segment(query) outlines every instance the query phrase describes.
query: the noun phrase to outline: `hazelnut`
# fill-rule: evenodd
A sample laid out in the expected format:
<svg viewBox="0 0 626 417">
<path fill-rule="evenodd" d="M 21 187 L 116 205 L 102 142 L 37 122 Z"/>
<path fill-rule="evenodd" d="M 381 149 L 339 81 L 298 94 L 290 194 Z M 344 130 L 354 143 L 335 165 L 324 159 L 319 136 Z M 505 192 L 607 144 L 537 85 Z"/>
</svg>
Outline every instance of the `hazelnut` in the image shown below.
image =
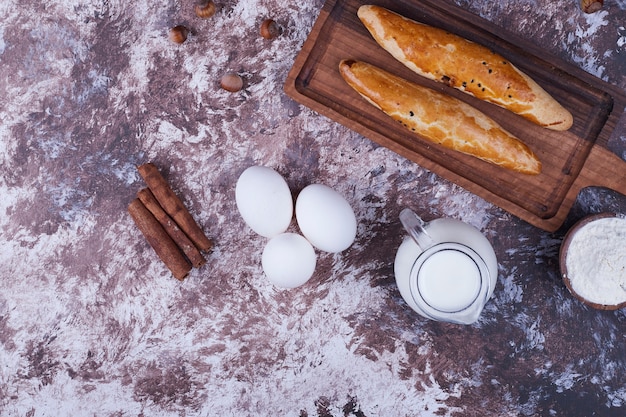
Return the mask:
<svg viewBox="0 0 626 417">
<path fill-rule="evenodd" d="M 260 34 L 263 38 L 268 39 L 273 39 L 279 36 L 280 32 L 280 29 L 277 23 L 272 19 L 267 19 L 262 22 L 260 29 Z"/>
<path fill-rule="evenodd" d="M 220 83 L 221 87 L 225 90 L 232 92 L 237 92 L 243 88 L 243 81 L 242 77 L 237 74 L 233 72 L 228 72 L 222 76 Z"/>
<path fill-rule="evenodd" d="M 171 27 L 169 34 L 169 38 L 172 42 L 180 44 L 184 43 L 186 41 L 189 31 L 189 29 L 184 26 L 180 25 L 178 25 L 172 28 Z"/>
<path fill-rule="evenodd" d="M 200 18 L 208 18 L 212 16 L 216 13 L 216 7 L 215 3 L 211 0 L 198 0 L 194 8 L 195 14 Z"/>
<path fill-rule="evenodd" d="M 603 4 L 603 0 L 581 0 L 581 9 L 586 13 L 593 13 L 598 11 L 602 8 Z"/>
</svg>

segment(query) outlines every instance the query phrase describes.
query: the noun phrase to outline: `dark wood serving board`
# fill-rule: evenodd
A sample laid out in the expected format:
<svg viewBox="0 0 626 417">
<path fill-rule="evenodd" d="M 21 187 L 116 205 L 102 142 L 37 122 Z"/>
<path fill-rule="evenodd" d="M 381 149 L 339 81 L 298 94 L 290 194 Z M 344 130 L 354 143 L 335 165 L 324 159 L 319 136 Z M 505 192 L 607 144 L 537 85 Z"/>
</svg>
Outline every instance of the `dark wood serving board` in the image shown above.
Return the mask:
<svg viewBox="0 0 626 417">
<path fill-rule="evenodd" d="M 621 90 L 547 53 L 531 43 L 475 15 L 442 1 L 432 0 L 375 1 L 349 0 L 327 0 L 309 36 L 298 55 L 285 83 L 285 90 L 293 99 L 334 120 L 476 194 L 530 223 L 547 231 L 554 231 L 561 226 L 581 189 L 590 186 L 606 187 L 626 195 L 626 162 L 607 149 L 607 144 L 619 125 L 622 130 L 625 125 L 626 94 Z M 488 47 L 502 55 L 540 84 L 574 115 L 574 125 L 566 132 L 558 132 L 539 127 L 512 113 L 441 84 L 430 81 L 412 72 L 377 45 L 355 14 L 359 6 L 366 3 L 381 5 L 412 19 L 442 28 Z M 411 81 L 448 93 L 478 108 L 530 146 L 542 161 L 543 169 L 541 175 L 533 176 L 516 173 L 433 144 L 402 128 L 393 120 L 364 100 L 344 82 L 337 69 L 341 59 L 356 59 L 369 62 Z"/>
</svg>

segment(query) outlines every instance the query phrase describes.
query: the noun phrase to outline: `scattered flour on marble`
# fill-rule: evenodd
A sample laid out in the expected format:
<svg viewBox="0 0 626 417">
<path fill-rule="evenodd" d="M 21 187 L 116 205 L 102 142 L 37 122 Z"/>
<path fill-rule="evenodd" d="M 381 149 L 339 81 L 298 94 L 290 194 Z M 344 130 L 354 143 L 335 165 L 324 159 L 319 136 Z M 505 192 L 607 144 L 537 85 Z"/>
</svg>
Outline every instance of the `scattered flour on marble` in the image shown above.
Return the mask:
<svg viewBox="0 0 626 417">
<path fill-rule="evenodd" d="M 242 323 L 240 340 L 220 338 L 220 326 L 229 324 L 218 319 L 237 313 L 230 308 L 214 312 L 210 306 L 200 314 L 216 317 L 212 333 L 203 334 L 201 326 L 186 328 L 184 336 L 176 326 L 157 328 L 147 322 L 142 334 L 132 336 L 137 346 L 125 353 L 142 356 L 146 361 L 159 361 L 163 351 L 175 351 L 182 338 L 189 339 L 189 356 L 210 364 L 216 370 L 211 372 L 212 382 L 204 384 L 203 391 L 210 400 L 212 412 L 216 415 L 228 415 L 244 403 L 262 410 L 273 410 L 274 415 L 293 416 L 301 415 L 301 404 L 314 404 L 321 395 L 343 392 L 350 393 L 360 399 L 377 399 L 360 406 L 365 415 L 409 414 L 419 409 L 421 416 L 451 416 L 462 410 L 444 405 L 448 398 L 461 396 L 461 387 L 441 387 L 431 375 L 425 375 L 423 381 L 416 388 L 414 381 L 398 378 L 398 373 L 405 367 L 408 353 L 404 351 L 405 342 L 398 340 L 393 352 L 382 351 L 375 362 L 353 352 L 363 343 L 355 334 L 355 329 L 345 320 L 326 321 L 325 317 L 332 313 L 335 317 L 366 314 L 371 310 L 382 310 L 384 301 L 378 290 L 365 281 L 359 281 L 349 274 L 343 282 L 321 284 L 327 291 L 326 295 L 310 306 L 302 305 L 307 287 L 300 290 L 278 290 L 260 279 L 253 282 L 262 300 L 257 306 L 266 305 L 270 314 L 267 321 L 259 322 Z M 271 337 L 266 345 L 257 345 L 258 364 L 251 369 L 248 363 L 234 361 L 246 347 L 246 341 L 264 333 Z M 111 312 L 121 322 L 130 322 L 143 316 L 138 308 L 130 317 L 121 317 L 117 314 L 130 311 L 127 305 L 123 310 Z M 222 344 L 225 353 L 212 357 L 202 355 L 203 349 Z M 277 292 L 286 292 L 286 305 L 273 306 Z M 300 314 L 276 315 L 279 309 L 295 308 Z M 151 348 L 149 335 L 158 336 L 158 347 Z M 123 395 L 124 391 L 111 384 L 112 395 Z M 175 322 L 185 317 L 177 314 L 166 319 Z M 271 368 L 265 368 L 264 361 L 273 361 Z M 333 403 L 341 403 L 344 399 L 332 397 Z M 230 378 L 224 374 L 226 370 L 238 378 Z M 338 407 L 332 415 L 340 415 L 342 411 Z M 144 299 L 159 299 L 147 294 Z M 276 352 L 282 352 L 281 356 L 273 358 Z M 307 289 L 315 292 L 320 287 Z M 308 409 L 310 416 L 316 410 Z M 358 290 L 360 297 L 353 297 Z M 151 316 L 155 323 L 160 322 Z"/>
<path fill-rule="evenodd" d="M 533 248 L 528 248 L 535 256 L 535 264 L 542 264 L 546 260 L 550 260 L 555 258 L 558 256 L 560 240 L 552 237 L 546 234 L 543 234 L 538 244 Z"/>
<path fill-rule="evenodd" d="M 574 291 L 582 297 L 591 302 L 608 305 L 621 303 L 626 301 L 626 218 L 614 217 L 616 218 L 604 218 L 589 223 L 576 232 L 570 242 L 566 260 L 567 275 Z"/>
<path fill-rule="evenodd" d="M 596 13 L 584 14 L 588 29 L 578 28 L 575 35 L 579 36 L 584 37 L 589 37 L 595 35 L 603 27 L 608 25 L 607 19 L 609 12 L 606 10 L 602 10 Z"/>
<path fill-rule="evenodd" d="M 610 402 L 607 406 L 614 407 L 622 407 L 626 406 L 626 387 L 615 390 L 610 390 L 607 392 L 607 396 Z"/>
<path fill-rule="evenodd" d="M 525 332 L 526 336 L 526 340 L 528 345 L 528 348 L 533 349 L 542 350 L 544 349 L 545 337 L 541 329 L 541 319 L 539 318 L 527 327 Z"/>
<path fill-rule="evenodd" d="M 573 365 L 569 364 L 566 369 L 562 372 L 558 373 L 553 373 L 551 376 L 557 392 L 562 393 L 567 390 L 572 389 L 576 384 L 576 383 L 583 375 L 575 371 Z"/>
<path fill-rule="evenodd" d="M 6 47 L 6 43 L 4 39 L 4 28 L 0 28 L 0 55 L 4 53 Z"/>
<path fill-rule="evenodd" d="M 584 14 L 585 23 L 575 22 L 576 29 L 568 34 L 563 40 L 562 46 L 564 50 L 570 49 L 572 59 L 586 71 L 602 79 L 605 69 L 601 63 L 603 59 L 604 52 L 595 50 L 586 39 L 593 39 L 596 34 L 608 25 L 608 10 L 602 10 L 598 12 L 589 14 Z M 569 46 L 573 44 L 579 44 L 578 48 L 573 49 Z"/>
<path fill-rule="evenodd" d="M 520 312 L 511 318 L 511 323 L 517 326 L 524 334 L 525 338 L 517 343 L 515 348 L 519 351 L 536 350 L 540 351 L 544 349 L 545 337 L 541 327 L 541 317 L 535 317 L 524 312 Z"/>
<path fill-rule="evenodd" d="M 162 148 L 167 149 L 172 146 L 173 143 L 178 142 L 182 142 L 184 138 L 184 132 L 180 129 L 170 122 L 166 120 L 161 120 L 158 124 L 158 128 L 155 136 L 159 143 Z"/>
<path fill-rule="evenodd" d="M 451 193 L 447 198 L 445 206 L 447 215 L 452 216 L 481 230 L 486 228 L 492 218 L 488 211 L 494 206 L 485 200 L 475 195 L 468 192 Z"/>
<path fill-rule="evenodd" d="M 521 303 L 523 299 L 523 287 L 517 283 L 517 267 L 513 267 L 508 275 L 504 276 L 500 273 L 499 279 L 499 283 L 501 290 L 497 291 L 495 295 L 500 301 L 501 304 L 507 305 L 511 303 Z"/>
<path fill-rule="evenodd" d="M 5 138 L 0 141 L 0 164 L 5 166 L 9 165 L 12 156 L 15 152 L 17 147 L 17 141 L 12 135 L 8 124 L 13 122 L 6 119 L 10 119 L 0 116 L 0 137 Z M 6 201 L 5 197 L 2 201 Z"/>
<path fill-rule="evenodd" d="M 12 280 L 5 311 L 23 311 L 21 316 L 7 314 L 9 329 L 32 329 L 34 335 L 51 334 L 57 338 L 47 343 L 48 357 L 59 361 L 53 384 L 42 385 L 37 378 L 0 378 L 0 393 L 4 383 L 13 387 L 3 393 L 15 394 L 16 401 L 2 409 L 10 415 L 27 415 L 35 404 L 46 404 L 47 412 L 54 415 L 83 415 L 93 411 L 94 403 L 103 415 L 119 414 L 122 405 L 125 413 L 164 416 L 205 415 L 209 406 L 212 414 L 231 415 L 237 410 L 271 410 L 276 415 L 316 415 L 315 403 L 322 394 L 331 395 L 333 416 L 346 414 L 338 405 L 346 402 L 337 396 L 348 392 L 360 400 L 363 415 L 459 415 L 466 411 L 445 405 L 448 399 L 462 397 L 464 387 L 481 385 L 482 375 L 478 371 L 456 386 L 439 385 L 428 363 L 421 377 L 404 379 L 401 372 L 409 355 L 404 342 L 419 344 L 417 333 L 404 332 L 391 350 L 378 351 L 375 361 L 354 352 L 367 344 L 348 321 L 337 318 L 355 315 L 372 318 L 371 310 L 385 311 L 388 292 L 359 277 L 380 266 L 375 259 L 352 267 L 336 259 L 329 274 L 342 279 L 321 284 L 315 304 L 297 307 L 274 303 L 275 290 L 266 284 L 255 264 L 235 265 L 232 282 L 221 281 L 206 271 L 206 279 L 232 286 L 213 299 L 202 298 L 200 273 L 194 273 L 183 285 L 171 280 L 164 266 L 157 262 L 142 270 L 146 257 L 152 257 L 125 213 L 120 213 L 105 230 L 94 228 L 94 218 L 86 215 L 92 209 L 90 196 L 69 194 L 75 186 L 71 177 L 49 188 L 65 219 L 73 221 L 51 234 L 16 233 L 0 253 L 0 273 L 18 277 L 23 264 L 30 267 L 28 279 Z M 150 81 L 148 76 L 163 59 L 173 59 L 176 50 L 189 52 L 181 70 L 196 104 L 206 104 L 210 95 L 216 92 L 225 108 L 204 107 L 209 118 L 222 118 L 232 95 L 207 90 L 228 61 L 228 55 L 192 49 L 194 40 L 182 48 L 172 48 L 164 34 L 165 5 L 144 1 L 135 3 L 133 25 L 142 29 L 129 32 L 136 38 L 124 48 L 130 63 L 112 83 L 104 71 L 89 72 L 93 94 L 107 89 L 114 108 L 123 108 L 126 97 L 145 94 Z M 276 145 L 276 155 L 251 151 L 245 141 L 237 145 L 238 137 L 220 137 L 219 125 L 206 122 L 194 136 L 162 117 L 145 122 L 143 150 L 174 157 L 176 149 L 187 142 L 205 144 L 204 153 L 220 155 L 226 167 L 250 154 L 267 165 L 280 161 L 285 150 Z M 272 90 L 280 87 L 276 74 L 284 75 L 311 28 L 302 17 L 321 7 L 319 0 L 288 9 L 290 33 L 266 45 L 256 59 L 268 63 L 248 90 L 254 95 L 267 95 L 266 104 L 275 105 L 280 98 Z M 200 397 L 204 396 L 203 411 L 181 410 L 175 397 L 162 409 L 132 389 L 150 363 L 161 363 L 165 370 L 180 363 Z M 96 25 L 93 16 L 107 14 L 115 23 L 125 8 L 116 0 L 95 2 L 99 7 L 71 1 L 49 4 L 82 28 L 81 37 L 91 38 Z M 306 109 L 292 122 L 301 124 L 302 129 L 276 128 L 276 135 L 298 132 L 321 142 L 347 137 L 334 124 Z M 60 63 L 49 82 L 40 77 L 30 86 L 11 87 L 9 93 L 21 109 L 30 101 L 36 109 L 42 97 L 54 95 L 70 60 Z M 487 202 L 466 193 L 450 201 L 443 214 L 458 217 L 482 229 L 489 221 Z M 248 2 L 249 9 L 235 8 L 231 16 L 222 15 L 218 25 L 231 25 L 233 38 L 248 36 L 255 29 L 257 15 L 268 12 L 261 1 Z M 25 186 L 13 190 L 0 180 L 0 212 L 4 213 L 18 200 L 35 198 L 38 191 Z M 82 257 L 95 254 L 88 274 L 75 274 L 55 260 L 60 253 Z M 15 338 L 16 347 L 7 356 L 7 375 L 17 375 L 25 366 L 26 339 Z M 132 161 L 110 162 L 105 169 L 128 186 L 138 181 Z M 390 223 L 382 201 L 358 207 L 366 220 Z M 273 315 L 250 328 L 238 328 L 227 320 L 255 319 L 247 306 L 262 307 Z M 406 164 L 416 176 L 428 174 L 382 147 L 366 153 L 368 158 L 384 152 L 387 163 Z M 541 346 L 540 327 L 528 318 L 520 324 L 530 346 Z M 505 297 L 519 302 L 524 294 L 513 272 L 505 280 Z M 75 378 L 69 374 L 89 364 L 85 359 L 89 350 L 100 362 L 99 372 Z M 223 258 L 229 243 L 223 238 L 211 258 L 217 271 L 225 270 Z M 39 145 L 48 147 L 51 159 L 63 157 L 62 142 L 48 137 Z M 84 59 L 86 50 L 76 33 L 68 47 L 77 62 Z M 220 180 L 214 172 L 205 180 L 201 169 L 186 178 L 194 192 L 201 181 Z M 370 181 L 384 197 L 393 185 L 385 174 Z M 258 364 L 251 366 L 235 361 L 245 351 L 259 351 Z M 108 244 L 102 252 L 82 253 L 86 239 Z M 177 312 L 177 302 L 185 293 L 199 297 L 199 301 Z M 337 181 L 347 198 L 364 181 Z M 356 164 L 354 178 L 365 178 L 369 164 Z M 307 299 L 296 290 L 286 297 L 297 306 Z M 330 162 L 321 169 L 332 170 L 337 155 L 321 155 L 321 162 Z M 5 140 L 0 152 L 8 161 L 14 143 Z M 226 238 L 241 239 L 237 230 L 227 232 L 210 224 Z M 292 56 L 271 55 L 289 43 Z M 226 153 L 218 154 L 218 137 L 228 146 Z M 430 355 L 432 346 L 420 344 L 419 354 Z M 612 400 L 615 405 L 626 396 L 618 391 Z M 271 345 L 255 334 L 256 330 L 270 337 Z M 8 121 L 11 126 L 23 118 L 21 114 Z M 366 141 L 351 135 L 352 140 L 360 146 Z M 447 188 L 438 193 L 441 200 L 450 192 Z M 54 281 L 54 276 L 66 276 L 67 281 Z M 216 217 L 220 225 L 228 224 L 224 217 Z M 7 225 L 11 217 L 5 216 L 0 225 Z M 16 9 L 6 2 L 0 9 Z M 70 201 L 82 201 L 82 206 L 71 205 Z M 0 307 L 7 295 L 0 293 Z M 481 370 L 480 361 L 471 370 Z M 166 391 L 177 387 L 161 386 Z M 97 160 L 108 161 L 105 154 Z"/>
<path fill-rule="evenodd" d="M 5 409 L 8 415 L 24 415 L 23 410 L 33 410 L 33 404 L 45 404 L 46 411 L 38 415 L 86 415 L 93 414 L 95 404 L 97 404 L 97 412 L 103 415 L 114 415 L 120 412 L 120 404 L 124 404 L 124 413 L 131 415 L 142 415 L 145 406 L 134 400 L 132 392 L 128 390 L 123 381 L 119 380 L 103 381 L 98 381 L 98 385 L 102 385 L 101 389 L 90 389 L 90 384 L 86 384 L 79 379 L 70 377 L 68 373 L 61 372 L 56 375 L 57 383 L 53 385 L 45 385 L 31 392 L 29 396 L 22 395 Z M 81 396 L 77 397 L 76 392 L 81 392 Z"/>
<path fill-rule="evenodd" d="M 622 48 L 623 47 L 626 45 L 626 27 L 622 26 L 621 25 L 618 29 L 618 34 L 620 35 L 617 40 L 617 43 L 618 47 Z"/>
<path fill-rule="evenodd" d="M 533 416 L 538 415 L 538 410 L 544 394 L 538 388 L 529 392 L 525 402 L 519 405 L 516 411 L 515 416 Z"/>
</svg>

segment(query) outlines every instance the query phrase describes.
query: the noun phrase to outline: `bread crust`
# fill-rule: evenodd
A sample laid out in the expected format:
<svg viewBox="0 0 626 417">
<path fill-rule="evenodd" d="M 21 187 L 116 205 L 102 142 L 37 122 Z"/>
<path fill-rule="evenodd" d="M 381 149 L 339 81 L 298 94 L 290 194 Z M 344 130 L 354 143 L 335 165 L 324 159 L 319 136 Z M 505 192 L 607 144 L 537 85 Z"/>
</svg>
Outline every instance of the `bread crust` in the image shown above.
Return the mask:
<svg viewBox="0 0 626 417">
<path fill-rule="evenodd" d="M 369 102 L 400 123 L 407 129 L 425 139 L 453 150 L 468 154 L 489 162 L 520 173 L 535 175 L 541 173 L 541 163 L 530 148 L 500 126 L 490 118 L 475 108 L 455 98 L 408 81 L 365 62 L 350 60 L 342 60 L 339 65 L 339 71 L 345 82 Z"/>
<path fill-rule="evenodd" d="M 429 79 L 441 82 L 483 100 L 505 108 L 536 124 L 553 130 L 562 131 L 569 129 L 573 123 L 573 115 L 532 79 L 500 55 L 483 46 L 438 28 L 414 21 L 382 7 L 370 5 L 364 5 L 359 8 L 357 13 L 359 18 L 379 45 L 399 61 L 416 73 Z"/>
</svg>

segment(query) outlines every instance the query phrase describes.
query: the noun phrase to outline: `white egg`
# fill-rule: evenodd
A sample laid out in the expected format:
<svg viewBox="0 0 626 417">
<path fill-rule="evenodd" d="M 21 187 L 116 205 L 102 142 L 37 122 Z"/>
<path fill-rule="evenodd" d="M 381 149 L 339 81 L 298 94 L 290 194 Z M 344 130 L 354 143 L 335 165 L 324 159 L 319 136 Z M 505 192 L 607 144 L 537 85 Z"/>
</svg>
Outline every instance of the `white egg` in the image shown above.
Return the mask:
<svg viewBox="0 0 626 417">
<path fill-rule="evenodd" d="M 284 178 L 277 172 L 269 167 L 253 166 L 246 169 L 240 176 L 237 182 L 235 193 L 237 207 L 244 221 L 253 231 L 262 236 L 270 238 L 286 231 L 290 224 L 293 216 L 293 199 L 289 188 Z"/>
<path fill-rule="evenodd" d="M 285 288 L 295 288 L 305 283 L 310 279 L 314 272 L 316 264 L 316 256 L 313 246 L 302 236 L 295 233 L 284 233 L 276 236 L 269 240 L 264 249 L 262 256 L 262 267 L 266 276 L 271 283 L 278 287 Z"/>
<path fill-rule="evenodd" d="M 344 197 L 330 187 L 320 184 L 311 184 L 301 191 L 296 201 L 296 219 L 301 232 L 313 245 L 320 250 L 333 253 L 340 252 L 351 246 L 355 239 L 357 230 L 357 222 L 353 209 Z"/>
</svg>

